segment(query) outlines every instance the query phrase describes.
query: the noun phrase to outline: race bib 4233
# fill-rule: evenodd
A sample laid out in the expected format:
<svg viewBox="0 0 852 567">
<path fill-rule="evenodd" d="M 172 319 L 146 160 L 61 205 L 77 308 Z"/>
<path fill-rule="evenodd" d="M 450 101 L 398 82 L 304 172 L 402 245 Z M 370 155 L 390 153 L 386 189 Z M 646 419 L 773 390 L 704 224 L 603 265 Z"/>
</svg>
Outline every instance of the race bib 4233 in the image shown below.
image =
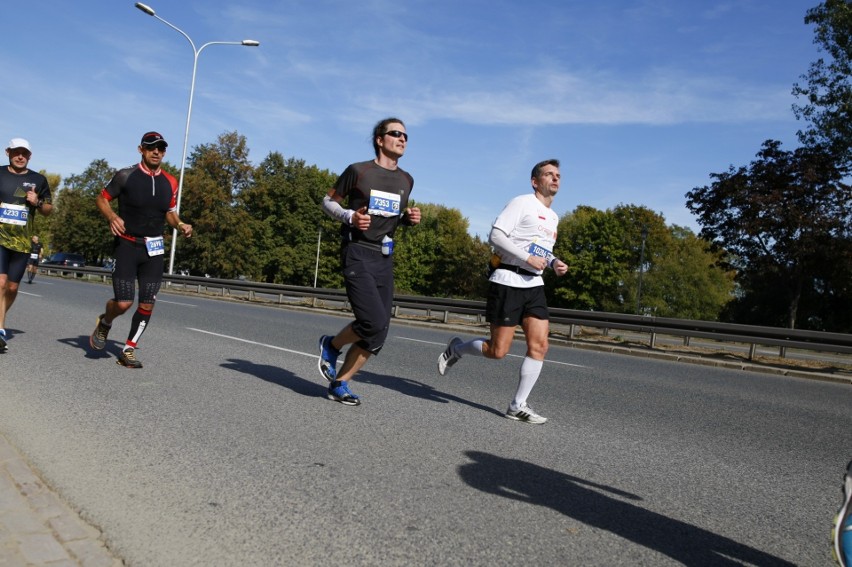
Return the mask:
<svg viewBox="0 0 852 567">
<path fill-rule="evenodd" d="M 0 223 L 22 226 L 26 225 L 28 218 L 29 211 L 25 205 L 20 205 L 4 203 L 0 203 Z"/>
</svg>

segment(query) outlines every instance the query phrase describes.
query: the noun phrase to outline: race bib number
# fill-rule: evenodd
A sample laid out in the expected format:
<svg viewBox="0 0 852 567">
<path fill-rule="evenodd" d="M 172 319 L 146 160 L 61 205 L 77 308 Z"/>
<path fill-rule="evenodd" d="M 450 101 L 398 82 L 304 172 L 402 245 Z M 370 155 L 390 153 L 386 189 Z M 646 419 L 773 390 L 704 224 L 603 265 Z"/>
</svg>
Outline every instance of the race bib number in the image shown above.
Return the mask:
<svg viewBox="0 0 852 567">
<path fill-rule="evenodd" d="M 149 256 L 156 256 L 164 254 L 164 239 L 161 235 L 160 237 L 145 237 L 145 242 L 147 250 Z"/>
<path fill-rule="evenodd" d="M 532 243 L 528 248 L 528 252 L 530 255 L 535 257 L 550 258 L 552 252 L 536 243 Z"/>
<path fill-rule="evenodd" d="M 37 260 L 39 256 L 39 254 L 37 253 L 31 253 L 30 255 L 30 259 L 33 260 Z"/>
<path fill-rule="evenodd" d="M 26 225 L 28 219 L 29 211 L 25 205 L 19 205 L 4 203 L 0 203 L 0 223 L 22 226 Z"/>
<path fill-rule="evenodd" d="M 368 214 L 385 217 L 400 216 L 400 195 L 371 189 L 368 208 Z"/>
</svg>

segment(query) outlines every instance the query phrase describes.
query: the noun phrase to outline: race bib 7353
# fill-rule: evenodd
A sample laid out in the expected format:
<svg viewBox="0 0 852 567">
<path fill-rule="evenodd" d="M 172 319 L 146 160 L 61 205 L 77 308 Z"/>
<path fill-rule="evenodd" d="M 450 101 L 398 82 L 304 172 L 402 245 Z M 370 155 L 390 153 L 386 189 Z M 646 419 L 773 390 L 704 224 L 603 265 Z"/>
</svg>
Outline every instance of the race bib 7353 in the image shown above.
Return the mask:
<svg viewBox="0 0 852 567">
<path fill-rule="evenodd" d="M 396 216 L 400 215 L 400 195 L 371 189 L 370 194 L 368 208 L 368 214 L 386 217 Z"/>
</svg>

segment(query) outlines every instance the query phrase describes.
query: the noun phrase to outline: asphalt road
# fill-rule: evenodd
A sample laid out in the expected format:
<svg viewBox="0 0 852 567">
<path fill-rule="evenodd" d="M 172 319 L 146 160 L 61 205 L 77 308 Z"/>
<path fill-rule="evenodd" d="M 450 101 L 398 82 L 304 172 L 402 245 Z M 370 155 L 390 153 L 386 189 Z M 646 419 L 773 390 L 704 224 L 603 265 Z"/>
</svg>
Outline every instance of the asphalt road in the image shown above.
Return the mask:
<svg viewBox="0 0 852 567">
<path fill-rule="evenodd" d="M 407 565 L 832 565 L 828 534 L 840 497 L 840 483 L 845 464 L 852 456 L 852 389 L 849 385 L 773 376 L 552 346 L 530 404 L 551 421 L 537 427 L 502 418 L 517 381 L 518 357 L 496 362 L 466 357 L 445 378 L 437 375 L 434 362 L 453 331 L 393 324 L 385 350 L 369 364 L 352 389 L 364 398 L 361 407 L 347 407 L 324 398 L 326 384 L 316 371 L 316 344 L 319 334 L 336 332 L 347 320 L 337 316 L 162 293 L 138 354 L 146 368 L 131 371 L 114 363 L 131 321 L 129 313 L 115 324 L 106 353 L 91 353 L 87 338 L 111 289 L 101 284 L 39 276 L 33 285 L 24 285 L 6 323 L 12 334 L 9 353 L 0 355 L 0 430 L 26 454 L 43 476 L 82 516 L 102 530 L 111 549 L 133 566 Z"/>
</svg>

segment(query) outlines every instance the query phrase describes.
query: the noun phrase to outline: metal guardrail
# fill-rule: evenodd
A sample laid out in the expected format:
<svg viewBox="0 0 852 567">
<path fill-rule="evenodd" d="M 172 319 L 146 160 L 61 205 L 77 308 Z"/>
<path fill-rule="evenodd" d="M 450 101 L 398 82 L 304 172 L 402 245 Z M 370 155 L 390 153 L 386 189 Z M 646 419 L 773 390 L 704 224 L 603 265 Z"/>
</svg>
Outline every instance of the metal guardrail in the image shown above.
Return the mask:
<svg viewBox="0 0 852 567">
<path fill-rule="evenodd" d="M 749 345 L 749 360 L 753 359 L 758 346 L 779 346 L 780 356 L 784 357 L 788 348 L 819 352 L 852 354 L 852 334 L 835 333 L 647 316 L 551 308 L 550 315 L 552 324 L 568 326 L 570 338 L 575 338 L 579 327 L 601 328 L 606 332 L 612 329 L 648 334 L 649 346 L 653 348 L 659 335 L 682 337 L 687 347 L 691 338 L 709 339 L 721 342 L 743 343 Z M 249 301 L 262 296 L 274 297 L 277 303 L 285 304 L 288 297 L 309 298 L 313 307 L 320 307 L 324 301 L 339 302 L 345 307 L 349 304 L 343 289 L 317 288 L 179 275 L 164 275 L 166 285 L 180 285 L 186 290 L 202 291 L 219 290 L 223 296 L 230 295 L 232 290 L 247 293 Z M 439 312 L 444 323 L 448 323 L 452 315 L 476 316 L 478 323 L 483 321 L 485 305 L 483 301 L 396 295 L 394 299 L 394 316 L 399 316 L 401 308 L 425 311 L 429 317 Z M 111 276 L 111 271 L 102 268 L 43 265 L 39 268 L 46 273 L 70 274 L 107 281 Z"/>
</svg>

